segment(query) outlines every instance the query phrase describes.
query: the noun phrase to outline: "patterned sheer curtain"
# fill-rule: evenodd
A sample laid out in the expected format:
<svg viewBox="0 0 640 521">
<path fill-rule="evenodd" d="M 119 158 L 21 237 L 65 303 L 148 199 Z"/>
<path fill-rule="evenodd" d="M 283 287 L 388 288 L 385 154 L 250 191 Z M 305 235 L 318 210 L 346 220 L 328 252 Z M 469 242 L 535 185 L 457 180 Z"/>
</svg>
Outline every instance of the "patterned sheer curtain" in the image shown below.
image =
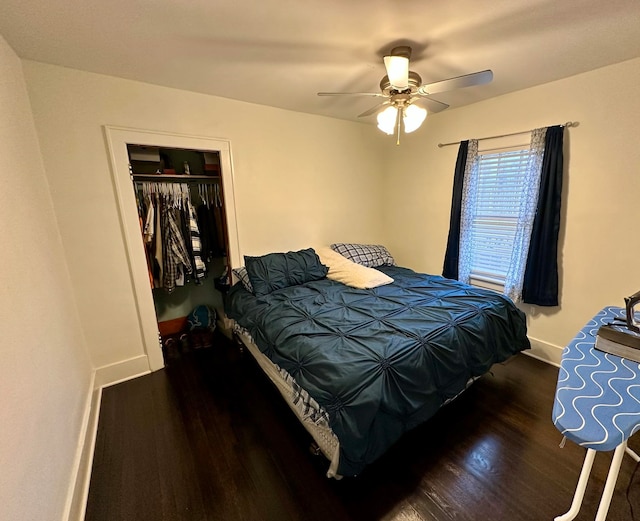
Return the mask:
<svg viewBox="0 0 640 521">
<path fill-rule="evenodd" d="M 471 227 L 474 211 L 478 181 L 478 139 L 470 139 L 468 143 L 467 159 L 465 168 L 462 195 L 460 231 L 460 242 L 458 266 L 458 279 L 462 282 L 469 283 L 470 279 L 472 259 L 472 250 Z"/>
<path fill-rule="evenodd" d="M 510 265 L 505 282 L 504 294 L 516 302 L 522 301 L 522 291 L 524 275 L 531 238 L 531 234 L 537 206 L 540 183 L 541 169 L 545 143 L 546 132 L 546 128 L 535 129 L 531 133 L 531 139 L 530 148 L 531 152 L 527 167 L 518 218 L 519 225 L 516 231 Z"/>
</svg>

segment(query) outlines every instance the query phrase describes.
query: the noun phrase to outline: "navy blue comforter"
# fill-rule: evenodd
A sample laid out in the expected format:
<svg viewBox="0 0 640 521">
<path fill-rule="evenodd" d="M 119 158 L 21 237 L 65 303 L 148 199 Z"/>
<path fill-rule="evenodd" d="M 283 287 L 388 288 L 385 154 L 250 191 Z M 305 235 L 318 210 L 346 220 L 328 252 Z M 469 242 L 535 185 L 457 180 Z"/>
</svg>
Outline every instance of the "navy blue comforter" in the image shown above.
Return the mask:
<svg viewBox="0 0 640 521">
<path fill-rule="evenodd" d="M 266 296 L 256 297 L 237 284 L 231 289 L 226 302 L 226 313 L 250 332 L 260 350 L 275 363 L 289 372 L 329 414 L 331 426 L 340 441 L 340 462 L 338 472 L 346 476 L 358 474 L 386 450 L 406 431 L 430 418 L 444 402 L 464 390 L 470 378 L 483 375 L 493 365 L 530 346 L 526 333 L 525 316 L 509 299 L 496 293 L 437 276 L 421 274 L 399 267 L 377 268 L 394 278 L 394 283 L 370 290 L 360 290 L 326 279 L 319 280 L 274 291 Z"/>
</svg>

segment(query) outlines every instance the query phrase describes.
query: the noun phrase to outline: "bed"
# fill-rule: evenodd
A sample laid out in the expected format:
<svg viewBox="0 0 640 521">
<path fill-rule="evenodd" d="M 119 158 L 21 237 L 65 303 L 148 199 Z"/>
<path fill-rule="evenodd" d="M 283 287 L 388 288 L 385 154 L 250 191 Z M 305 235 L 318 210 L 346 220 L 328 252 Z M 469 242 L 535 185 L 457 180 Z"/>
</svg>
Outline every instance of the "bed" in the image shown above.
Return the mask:
<svg viewBox="0 0 640 521">
<path fill-rule="evenodd" d="M 224 303 L 227 316 L 235 321 L 237 333 L 278 388 L 330 461 L 328 476 L 356 476 L 377 459 L 407 431 L 424 422 L 496 364 L 529 347 L 524 314 L 507 298 L 497 293 L 433 275 L 424 274 L 393 265 L 379 265 L 373 270 L 392 281 L 372 288 L 355 288 L 327 277 L 327 271 L 315 270 L 310 253 L 302 269 L 293 262 L 270 262 L 253 269 L 252 282 L 268 282 L 260 291 L 239 282 L 232 287 Z M 251 260 L 265 258 L 246 258 L 248 270 Z"/>
</svg>

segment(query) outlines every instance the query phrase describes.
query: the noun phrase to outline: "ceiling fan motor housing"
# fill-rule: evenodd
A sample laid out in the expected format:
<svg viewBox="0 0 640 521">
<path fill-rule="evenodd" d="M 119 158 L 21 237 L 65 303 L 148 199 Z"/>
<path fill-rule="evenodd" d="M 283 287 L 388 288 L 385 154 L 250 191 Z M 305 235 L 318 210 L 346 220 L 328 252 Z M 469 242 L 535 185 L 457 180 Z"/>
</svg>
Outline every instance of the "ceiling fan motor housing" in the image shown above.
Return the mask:
<svg viewBox="0 0 640 521">
<path fill-rule="evenodd" d="M 409 71 L 408 88 L 403 90 L 399 91 L 392 87 L 392 86 L 387 75 L 383 77 L 380 83 L 380 88 L 383 94 L 386 95 L 391 96 L 395 94 L 406 93 L 416 93 L 422 84 L 422 80 L 420 76 L 416 73 L 412 71 Z"/>
<path fill-rule="evenodd" d="M 412 50 L 411 47 L 407 46 L 397 46 L 392 49 L 390 53 L 390 56 L 399 56 L 404 57 L 408 59 L 410 59 Z"/>
</svg>

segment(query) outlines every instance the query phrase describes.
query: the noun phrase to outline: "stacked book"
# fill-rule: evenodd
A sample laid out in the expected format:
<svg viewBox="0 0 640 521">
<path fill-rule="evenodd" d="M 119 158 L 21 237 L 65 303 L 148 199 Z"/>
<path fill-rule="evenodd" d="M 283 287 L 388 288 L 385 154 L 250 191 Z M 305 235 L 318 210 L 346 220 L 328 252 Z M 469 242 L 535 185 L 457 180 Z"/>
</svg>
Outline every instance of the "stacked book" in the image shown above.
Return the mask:
<svg viewBox="0 0 640 521">
<path fill-rule="evenodd" d="M 603 352 L 608 353 L 640 363 L 640 333 L 629 329 L 623 325 L 605 325 L 600 327 L 596 337 L 595 348 Z"/>
</svg>

